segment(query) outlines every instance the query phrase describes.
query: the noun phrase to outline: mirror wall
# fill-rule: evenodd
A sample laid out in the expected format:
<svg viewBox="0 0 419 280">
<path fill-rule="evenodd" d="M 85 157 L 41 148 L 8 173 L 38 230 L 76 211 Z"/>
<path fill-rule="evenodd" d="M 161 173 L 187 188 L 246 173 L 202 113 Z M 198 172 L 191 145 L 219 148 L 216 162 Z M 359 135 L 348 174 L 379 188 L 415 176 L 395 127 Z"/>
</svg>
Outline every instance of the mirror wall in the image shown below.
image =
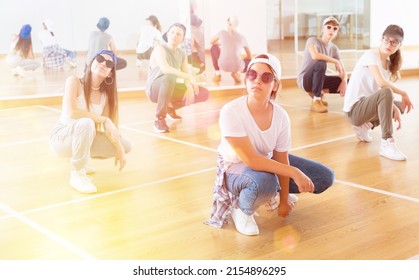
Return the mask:
<svg viewBox="0 0 419 280">
<path fill-rule="evenodd" d="M 348 51 L 360 50 L 369 48 L 370 22 L 370 0 L 344 1 L 338 1 L 322 0 L 316 1 L 316 5 L 310 5 L 313 1 L 305 0 L 296 1 L 294 20 L 294 31 L 297 36 L 294 37 L 296 48 L 300 53 L 304 50 L 305 42 L 300 39 L 305 39 L 311 36 L 321 36 L 322 21 L 326 18 L 333 15 L 340 23 L 340 29 L 338 35 L 334 41 L 335 44 L 339 46 L 340 50 L 350 50 Z"/>
<path fill-rule="evenodd" d="M 86 50 L 89 33 L 95 29 L 99 18 L 105 16 L 110 19 L 109 33 L 114 37 L 120 56 L 128 61 L 128 67 L 118 71 L 118 86 L 121 91 L 144 88 L 147 71 L 147 64 L 137 68 L 135 51 L 141 26 L 145 23 L 145 19 L 152 14 L 157 16 L 164 31 L 174 22 L 182 22 L 188 26 L 188 31 L 185 48 L 190 54 L 190 61 L 198 80 L 210 87 L 218 86 L 211 81 L 214 73 L 209 52 L 210 38 L 220 30 L 226 28 L 226 19 L 234 14 L 239 20 L 238 31 L 245 36 L 253 54 L 266 51 L 272 52 L 280 58 L 283 63 L 283 76 L 288 77 L 296 76 L 299 63 L 299 54 L 303 49 L 307 38 L 318 34 L 319 24 L 325 16 L 334 15 L 342 21 L 342 29 L 335 43 L 350 56 L 371 46 L 370 10 L 374 0 L 358 0 L 354 1 L 334 0 L 319 0 L 314 4 L 308 0 L 267 0 L 263 1 L 243 0 L 148 0 L 144 1 L 128 0 L 121 0 L 116 4 L 114 0 L 61 0 L 58 5 L 56 0 L 1 0 L 7 12 L 0 19 L 0 72 L 0 99 L 25 98 L 62 94 L 65 79 L 72 74 L 81 75 L 84 68 Z M 66 65 L 60 69 L 45 69 L 41 67 L 30 73 L 24 78 L 14 76 L 6 63 L 6 56 L 9 51 L 11 34 L 18 33 L 22 25 L 28 23 L 32 25 L 33 48 L 38 61 L 42 61 L 42 49 L 39 41 L 38 34 L 45 19 L 51 19 L 54 23 L 55 34 L 59 44 L 63 47 L 77 52 L 77 68 L 72 68 Z M 226 79 L 219 87 L 234 87 L 234 80 Z M 202 50 L 205 55 L 205 60 L 200 62 L 194 55 L 202 57 Z"/>
</svg>

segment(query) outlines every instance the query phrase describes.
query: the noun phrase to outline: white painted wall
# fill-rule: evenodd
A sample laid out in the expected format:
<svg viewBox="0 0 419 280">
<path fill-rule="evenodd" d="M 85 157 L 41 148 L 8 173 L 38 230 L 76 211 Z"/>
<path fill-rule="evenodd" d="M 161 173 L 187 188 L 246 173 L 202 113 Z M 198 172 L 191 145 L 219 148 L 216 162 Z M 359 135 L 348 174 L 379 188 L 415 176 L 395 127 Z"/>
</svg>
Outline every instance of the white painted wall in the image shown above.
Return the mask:
<svg viewBox="0 0 419 280">
<path fill-rule="evenodd" d="M 405 46 L 419 46 L 419 38 L 418 34 L 419 20 L 419 16 L 417 10 L 415 9 L 414 2 L 410 0 L 371 0 L 371 16 L 370 20 L 371 32 L 371 39 L 370 44 L 373 48 L 379 46 L 382 33 L 389 24 L 396 24 L 402 27 L 405 34 L 405 38 L 403 44 Z"/>
</svg>

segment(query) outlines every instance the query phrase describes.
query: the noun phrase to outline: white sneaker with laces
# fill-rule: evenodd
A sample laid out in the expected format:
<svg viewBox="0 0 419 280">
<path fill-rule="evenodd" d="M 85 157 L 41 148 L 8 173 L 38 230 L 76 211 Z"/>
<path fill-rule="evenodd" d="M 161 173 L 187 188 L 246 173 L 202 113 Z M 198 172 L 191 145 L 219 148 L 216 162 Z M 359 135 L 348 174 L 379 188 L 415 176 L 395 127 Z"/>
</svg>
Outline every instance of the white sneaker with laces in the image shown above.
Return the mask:
<svg viewBox="0 0 419 280">
<path fill-rule="evenodd" d="M 365 142 L 371 142 L 373 141 L 373 137 L 369 134 L 369 130 L 371 129 L 372 125 L 370 122 L 366 122 L 368 123 L 365 123 L 360 126 L 352 126 L 355 131 L 356 135 L 356 136 L 360 141 Z"/>
<path fill-rule="evenodd" d="M 84 169 L 80 169 L 82 170 L 72 170 L 71 173 L 70 184 L 73 188 L 82 193 L 96 193 L 97 189 L 86 174 L 86 170 Z"/>
<path fill-rule="evenodd" d="M 386 139 L 381 139 L 381 145 L 379 153 L 382 156 L 393 160 L 397 160 L 402 161 L 407 159 L 407 156 L 401 152 L 398 148 L 395 143 L 394 138 L 390 138 Z"/>
<path fill-rule="evenodd" d="M 245 235 L 257 235 L 259 234 L 259 230 L 257 225 L 254 219 L 253 215 L 247 215 L 240 210 L 239 208 L 235 208 L 233 207 L 231 211 L 231 215 L 233 220 L 235 224 L 236 229 L 241 233 Z"/>
</svg>

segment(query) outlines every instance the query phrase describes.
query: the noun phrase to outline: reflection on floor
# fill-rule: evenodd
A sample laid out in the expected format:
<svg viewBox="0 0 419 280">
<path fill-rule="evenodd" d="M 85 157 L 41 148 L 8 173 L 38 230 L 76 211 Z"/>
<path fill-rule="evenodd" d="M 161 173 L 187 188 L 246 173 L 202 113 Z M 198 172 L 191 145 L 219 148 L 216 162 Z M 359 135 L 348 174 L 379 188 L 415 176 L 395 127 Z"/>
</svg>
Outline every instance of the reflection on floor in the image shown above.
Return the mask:
<svg viewBox="0 0 419 280">
<path fill-rule="evenodd" d="M 83 75 L 85 59 L 84 54 L 77 57 L 78 68 L 74 69 L 66 64 L 62 69 L 54 70 L 38 69 L 32 72 L 28 72 L 26 77 L 13 76 L 11 69 L 7 66 L 5 56 L 0 57 L 0 71 L 4 74 L 0 76 L 0 101 L 4 100 L 51 96 L 60 96 L 63 92 L 65 80 L 69 75 L 76 75 L 80 76 Z M 282 66 L 282 72 L 283 79 L 295 79 L 301 60 L 301 54 L 294 52 L 294 41 L 293 39 L 278 41 L 269 41 L 268 51 L 276 55 L 281 60 Z M 118 88 L 122 91 L 143 90 L 145 86 L 145 82 L 147 74 L 147 63 L 140 67 L 136 67 L 136 55 L 132 52 L 120 55 L 128 61 L 128 67 L 117 72 L 118 80 Z M 216 84 L 212 80 L 214 73 L 211 61 L 211 57 L 207 53 L 206 60 L 206 72 L 197 78 L 198 81 L 204 84 L 211 89 L 224 89 L 242 87 L 234 85 L 234 81 L 229 73 L 222 73 L 222 81 Z M 403 48 L 404 60 L 404 69 L 419 69 L 419 53 L 417 48 L 409 47 Z M 342 51 L 342 60 L 348 72 L 352 70 L 358 58 L 365 51 L 361 50 L 359 51 Z M 298 41 L 299 49 L 303 48 L 305 40 Z M 341 44 L 344 45 L 344 41 L 340 42 L 336 41 L 337 45 Z M 38 61 L 42 58 L 38 56 Z"/>
</svg>

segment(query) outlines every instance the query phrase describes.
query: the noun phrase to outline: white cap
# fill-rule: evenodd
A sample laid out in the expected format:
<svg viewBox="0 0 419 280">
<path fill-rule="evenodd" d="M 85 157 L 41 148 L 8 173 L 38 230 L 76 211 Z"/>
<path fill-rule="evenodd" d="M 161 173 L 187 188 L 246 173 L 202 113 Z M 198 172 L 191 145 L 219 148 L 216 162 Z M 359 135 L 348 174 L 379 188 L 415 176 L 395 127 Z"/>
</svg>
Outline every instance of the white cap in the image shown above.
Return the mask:
<svg viewBox="0 0 419 280">
<path fill-rule="evenodd" d="M 278 58 L 271 54 L 267 53 L 262 53 L 253 58 L 250 62 L 248 66 L 247 71 L 251 66 L 256 63 L 264 63 L 270 66 L 274 71 L 274 75 L 277 80 L 281 80 L 281 64 Z"/>
<path fill-rule="evenodd" d="M 327 23 L 331 22 L 333 22 L 338 26 L 340 26 L 340 23 L 335 17 L 331 16 L 332 17 L 328 17 L 323 21 L 323 25 L 324 27 Z"/>
<path fill-rule="evenodd" d="M 235 16 L 230 16 L 228 19 L 228 20 L 230 23 L 231 27 L 236 28 L 237 28 L 237 27 L 239 23 L 239 21 L 237 17 Z"/>
</svg>

